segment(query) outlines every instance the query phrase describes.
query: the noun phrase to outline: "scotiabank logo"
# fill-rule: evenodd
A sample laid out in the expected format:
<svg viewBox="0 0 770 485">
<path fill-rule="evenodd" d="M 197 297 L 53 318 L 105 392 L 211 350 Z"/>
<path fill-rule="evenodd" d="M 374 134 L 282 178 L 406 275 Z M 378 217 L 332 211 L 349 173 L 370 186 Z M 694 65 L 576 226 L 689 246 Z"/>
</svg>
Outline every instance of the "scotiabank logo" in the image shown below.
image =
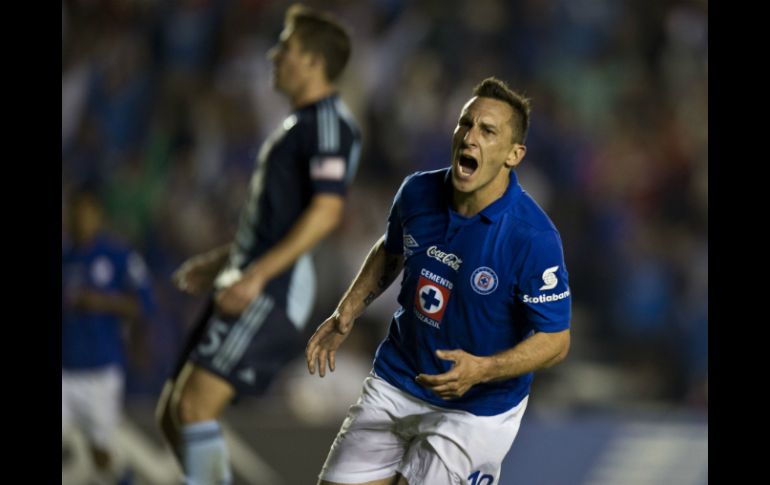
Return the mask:
<svg viewBox="0 0 770 485">
<path fill-rule="evenodd" d="M 559 266 L 557 265 L 547 269 L 543 272 L 542 277 L 544 284 L 539 290 L 547 290 L 555 288 L 558 283 L 558 279 L 554 273 L 558 270 Z"/>
<path fill-rule="evenodd" d="M 525 303 L 537 304 L 542 303 L 546 303 L 561 300 L 566 298 L 570 296 L 570 292 L 571 291 L 567 290 L 561 293 L 550 295 L 540 295 L 536 297 L 532 297 L 528 295 L 523 295 L 522 301 Z"/>
</svg>

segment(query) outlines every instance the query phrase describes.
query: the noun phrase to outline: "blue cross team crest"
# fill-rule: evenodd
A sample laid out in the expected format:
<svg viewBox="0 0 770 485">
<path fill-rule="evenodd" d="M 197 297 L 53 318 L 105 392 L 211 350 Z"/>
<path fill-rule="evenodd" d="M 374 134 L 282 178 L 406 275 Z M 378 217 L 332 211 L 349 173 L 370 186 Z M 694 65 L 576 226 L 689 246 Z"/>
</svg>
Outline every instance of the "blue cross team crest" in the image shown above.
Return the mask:
<svg viewBox="0 0 770 485">
<path fill-rule="evenodd" d="M 471 285 L 474 291 L 482 295 L 486 295 L 492 293 L 496 288 L 498 284 L 498 278 L 495 272 L 491 268 L 483 266 L 478 268 L 472 273 L 471 280 Z"/>
<path fill-rule="evenodd" d="M 437 328 L 439 327 L 451 292 L 451 290 L 440 284 L 432 281 L 427 278 L 420 276 L 415 297 L 415 312 L 419 320 Z"/>
</svg>

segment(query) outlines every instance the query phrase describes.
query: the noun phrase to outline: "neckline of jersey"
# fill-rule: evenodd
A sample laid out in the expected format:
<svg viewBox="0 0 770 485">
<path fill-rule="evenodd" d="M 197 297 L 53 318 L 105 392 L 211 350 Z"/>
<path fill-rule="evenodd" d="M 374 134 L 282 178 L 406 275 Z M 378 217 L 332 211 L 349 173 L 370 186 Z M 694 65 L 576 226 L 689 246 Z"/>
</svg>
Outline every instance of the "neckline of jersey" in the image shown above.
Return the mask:
<svg viewBox="0 0 770 485">
<path fill-rule="evenodd" d="M 445 191 L 444 191 L 448 212 L 451 218 L 456 222 L 464 225 L 473 223 L 482 218 L 488 222 L 496 222 L 514 203 L 523 190 L 519 182 L 514 169 L 510 171 L 509 185 L 503 195 L 497 199 L 473 216 L 469 217 L 463 216 L 453 209 L 451 204 L 452 196 L 451 167 L 446 169 L 444 177 Z"/>
</svg>

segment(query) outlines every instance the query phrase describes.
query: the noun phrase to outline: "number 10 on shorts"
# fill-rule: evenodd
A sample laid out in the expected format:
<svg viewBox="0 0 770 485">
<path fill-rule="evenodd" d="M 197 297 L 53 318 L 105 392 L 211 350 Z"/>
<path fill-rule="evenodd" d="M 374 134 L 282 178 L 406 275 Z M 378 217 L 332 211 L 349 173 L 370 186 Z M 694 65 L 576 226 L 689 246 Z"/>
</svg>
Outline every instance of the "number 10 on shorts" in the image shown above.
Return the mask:
<svg viewBox="0 0 770 485">
<path fill-rule="evenodd" d="M 479 476 L 481 471 L 477 470 L 468 476 L 468 478 L 470 485 L 492 485 L 494 481 L 494 477 L 488 474 Z"/>
</svg>

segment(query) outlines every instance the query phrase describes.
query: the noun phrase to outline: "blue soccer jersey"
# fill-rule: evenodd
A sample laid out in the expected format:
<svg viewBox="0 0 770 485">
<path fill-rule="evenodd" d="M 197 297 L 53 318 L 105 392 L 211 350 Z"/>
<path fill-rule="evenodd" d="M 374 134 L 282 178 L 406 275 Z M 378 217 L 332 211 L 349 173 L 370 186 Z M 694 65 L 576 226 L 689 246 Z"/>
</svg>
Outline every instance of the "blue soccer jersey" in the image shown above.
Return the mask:
<svg viewBox="0 0 770 485">
<path fill-rule="evenodd" d="M 135 295 L 139 300 L 142 312 L 146 317 L 154 310 L 154 303 L 147 271 L 144 261 L 138 254 L 102 235 L 97 237 L 91 244 L 83 247 L 68 245 L 63 246 L 62 263 L 62 368 L 72 370 L 97 368 L 113 364 L 125 365 L 125 355 L 122 334 L 121 318 L 113 313 L 83 311 L 73 307 L 72 301 L 82 290 L 93 290 L 107 293 Z"/>
<path fill-rule="evenodd" d="M 336 93 L 316 102 L 299 108 L 290 114 L 267 139 L 261 147 L 250 184 L 248 198 L 241 212 L 237 230 L 229 261 L 222 273 L 235 268 L 242 270 L 284 238 L 317 194 L 333 194 L 344 195 L 356 172 L 360 151 L 360 131 L 348 109 Z M 287 310 L 291 319 L 296 322 L 306 319 L 313 299 L 313 289 L 309 282 L 315 277 L 310 255 L 304 255 L 291 267 L 270 281 L 264 291 L 275 298 L 278 306 Z"/>
<path fill-rule="evenodd" d="M 386 251 L 405 256 L 404 274 L 398 299 L 400 307 L 394 314 L 388 334 L 376 353 L 373 369 L 379 376 L 408 393 L 437 406 L 465 410 L 477 415 L 495 415 L 513 408 L 528 394 L 532 379 L 532 373 L 503 381 L 475 385 L 461 398 L 446 401 L 414 381 L 418 374 L 440 374 L 448 371 L 453 363 L 438 358 L 434 351 L 460 349 L 478 356 L 492 355 L 511 348 L 535 332 L 557 332 L 569 328 L 571 302 L 568 280 L 559 233 L 545 213 L 520 186 L 515 173 L 511 171 L 509 187 L 503 196 L 472 217 L 466 218 L 451 209 L 452 183 L 448 169 L 429 172 L 419 172 L 407 177 L 395 197 L 388 221 L 385 243 Z"/>
</svg>

